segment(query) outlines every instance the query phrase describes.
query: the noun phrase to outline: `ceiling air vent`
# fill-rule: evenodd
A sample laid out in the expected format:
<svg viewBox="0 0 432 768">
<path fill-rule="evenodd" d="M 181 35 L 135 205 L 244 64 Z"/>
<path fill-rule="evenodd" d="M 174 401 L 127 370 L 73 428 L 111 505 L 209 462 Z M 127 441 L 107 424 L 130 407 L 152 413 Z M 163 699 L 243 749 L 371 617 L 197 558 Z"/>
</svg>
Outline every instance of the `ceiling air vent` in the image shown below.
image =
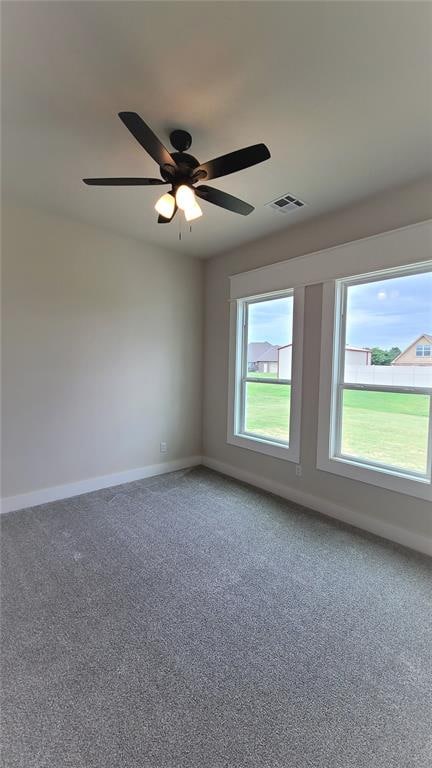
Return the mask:
<svg viewBox="0 0 432 768">
<path fill-rule="evenodd" d="M 266 204 L 272 209 L 284 213 L 290 213 L 295 211 L 305 206 L 305 202 L 301 200 L 290 194 L 287 194 Z"/>
</svg>

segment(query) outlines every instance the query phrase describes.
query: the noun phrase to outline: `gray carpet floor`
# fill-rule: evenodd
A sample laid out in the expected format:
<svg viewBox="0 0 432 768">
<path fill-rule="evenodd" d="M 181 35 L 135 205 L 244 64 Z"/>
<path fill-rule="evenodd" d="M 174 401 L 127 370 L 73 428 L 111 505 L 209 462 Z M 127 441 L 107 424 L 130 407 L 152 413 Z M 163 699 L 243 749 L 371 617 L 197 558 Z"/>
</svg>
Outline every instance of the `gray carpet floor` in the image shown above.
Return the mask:
<svg viewBox="0 0 432 768">
<path fill-rule="evenodd" d="M 12 768 L 417 768 L 431 768 L 432 683 L 431 567 L 428 559 L 199 467 L 5 515 L 2 520 L 3 765 Z"/>
</svg>

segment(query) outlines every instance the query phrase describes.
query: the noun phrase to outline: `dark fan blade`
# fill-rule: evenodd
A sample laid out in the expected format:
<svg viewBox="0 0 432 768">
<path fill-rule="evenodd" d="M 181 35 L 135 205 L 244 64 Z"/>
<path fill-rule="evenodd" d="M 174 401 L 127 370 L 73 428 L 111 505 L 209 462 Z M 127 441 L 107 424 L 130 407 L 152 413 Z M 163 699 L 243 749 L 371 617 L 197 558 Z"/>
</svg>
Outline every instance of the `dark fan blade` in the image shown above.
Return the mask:
<svg viewBox="0 0 432 768">
<path fill-rule="evenodd" d="M 123 178 L 97 178 L 83 179 L 83 182 L 88 185 L 122 186 L 134 186 L 161 185 L 169 183 L 160 179 L 150 178 L 130 178 L 127 177 Z"/>
<path fill-rule="evenodd" d="M 214 204 L 231 211 L 245 216 L 249 214 L 254 210 L 253 206 L 241 200 L 218 189 L 204 185 L 201 185 L 195 188 L 195 192 L 197 196 Z"/>
<path fill-rule="evenodd" d="M 208 180 L 227 175 L 257 164 L 270 158 L 270 153 L 265 144 L 260 143 L 219 157 L 200 165 L 195 171 L 202 170 L 206 172 Z"/>
<path fill-rule="evenodd" d="M 178 209 L 177 205 L 176 203 L 174 210 L 173 214 L 172 214 L 171 218 L 166 218 L 160 215 L 158 217 L 157 223 L 170 223 L 174 217 Z"/>
<path fill-rule="evenodd" d="M 119 117 L 135 138 L 156 162 L 160 167 L 166 164 L 171 165 L 175 164 L 170 154 L 151 129 L 147 126 L 139 115 L 133 112 L 120 112 Z"/>
</svg>

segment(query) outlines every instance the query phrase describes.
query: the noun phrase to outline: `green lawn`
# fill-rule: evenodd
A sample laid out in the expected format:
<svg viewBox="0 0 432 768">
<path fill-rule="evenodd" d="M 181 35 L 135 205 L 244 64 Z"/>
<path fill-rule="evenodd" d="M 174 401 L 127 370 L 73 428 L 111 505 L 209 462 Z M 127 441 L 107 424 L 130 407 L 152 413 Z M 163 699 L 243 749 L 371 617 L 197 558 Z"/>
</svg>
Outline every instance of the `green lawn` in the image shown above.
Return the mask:
<svg viewBox="0 0 432 768">
<path fill-rule="evenodd" d="M 379 463 L 390 464 L 400 468 L 422 472 L 426 471 L 428 428 L 429 397 L 425 395 L 346 390 L 344 394 L 342 426 L 342 452 L 347 455 L 371 460 Z M 246 404 L 246 431 L 286 441 L 289 439 L 289 415 L 290 385 L 262 384 L 258 383 L 247 383 Z"/>
<path fill-rule="evenodd" d="M 421 472 L 426 471 L 428 430 L 429 396 L 418 394 L 405 394 L 348 390 L 344 392 L 342 428 L 342 453 L 366 458 L 380 463 L 389 464 L 406 469 Z"/>
<path fill-rule="evenodd" d="M 289 423 L 290 385 L 259 383 L 251 383 L 246 384 L 246 411 L 245 418 L 247 431 L 289 442 Z M 267 378 L 270 374 L 256 374 Z"/>
</svg>

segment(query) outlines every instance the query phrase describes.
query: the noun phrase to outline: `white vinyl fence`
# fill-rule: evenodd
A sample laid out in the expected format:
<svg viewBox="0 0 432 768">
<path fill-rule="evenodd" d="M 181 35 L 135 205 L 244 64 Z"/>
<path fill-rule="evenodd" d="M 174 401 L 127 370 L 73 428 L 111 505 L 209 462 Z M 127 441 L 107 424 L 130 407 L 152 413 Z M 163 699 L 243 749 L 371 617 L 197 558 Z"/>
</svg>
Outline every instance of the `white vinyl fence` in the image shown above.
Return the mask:
<svg viewBox="0 0 432 768">
<path fill-rule="evenodd" d="M 346 350 L 345 383 L 395 387 L 411 387 L 432 388 L 432 365 L 392 366 L 369 365 L 365 362 L 360 364 L 352 364 L 353 359 L 361 357 L 361 351 L 354 351 Z M 292 353 L 292 345 L 279 348 L 279 363 L 278 378 L 291 379 Z"/>
<path fill-rule="evenodd" d="M 432 366 L 409 366 L 351 365 L 345 365 L 345 383 L 393 386 L 432 388 Z"/>
<path fill-rule="evenodd" d="M 283 347 L 279 349 L 278 364 L 278 378 L 291 380 L 292 356 L 292 347 L 290 344 L 289 346 Z"/>
</svg>

